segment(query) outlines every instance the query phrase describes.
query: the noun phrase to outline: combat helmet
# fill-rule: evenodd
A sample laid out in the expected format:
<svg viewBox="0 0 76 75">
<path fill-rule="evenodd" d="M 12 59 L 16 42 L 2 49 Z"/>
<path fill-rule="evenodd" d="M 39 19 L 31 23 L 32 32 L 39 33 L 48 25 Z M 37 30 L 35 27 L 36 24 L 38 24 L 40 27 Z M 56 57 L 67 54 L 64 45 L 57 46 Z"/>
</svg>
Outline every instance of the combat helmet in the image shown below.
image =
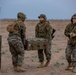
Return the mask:
<svg viewBox="0 0 76 75">
<path fill-rule="evenodd" d="M 45 14 L 41 14 L 37 17 L 40 18 L 41 17 L 45 19 L 46 21 L 47 18 Z"/>
<path fill-rule="evenodd" d="M 71 22 L 73 22 L 73 19 L 76 19 L 76 12 L 71 18 Z"/>
<path fill-rule="evenodd" d="M 24 13 L 20 12 L 17 14 L 17 18 L 23 21 L 24 22 L 26 18 L 26 15 Z"/>
</svg>

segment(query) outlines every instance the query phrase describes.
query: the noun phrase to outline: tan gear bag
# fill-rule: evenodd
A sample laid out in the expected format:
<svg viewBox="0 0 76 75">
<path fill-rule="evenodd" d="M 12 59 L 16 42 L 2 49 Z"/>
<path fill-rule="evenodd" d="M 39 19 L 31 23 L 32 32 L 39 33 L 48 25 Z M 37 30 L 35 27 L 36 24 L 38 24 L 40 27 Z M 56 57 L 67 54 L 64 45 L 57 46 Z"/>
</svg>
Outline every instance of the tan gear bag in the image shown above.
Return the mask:
<svg viewBox="0 0 76 75">
<path fill-rule="evenodd" d="M 14 30 L 14 26 L 16 25 L 13 24 L 11 24 L 7 26 L 7 31 L 9 32 L 13 32 Z"/>
</svg>

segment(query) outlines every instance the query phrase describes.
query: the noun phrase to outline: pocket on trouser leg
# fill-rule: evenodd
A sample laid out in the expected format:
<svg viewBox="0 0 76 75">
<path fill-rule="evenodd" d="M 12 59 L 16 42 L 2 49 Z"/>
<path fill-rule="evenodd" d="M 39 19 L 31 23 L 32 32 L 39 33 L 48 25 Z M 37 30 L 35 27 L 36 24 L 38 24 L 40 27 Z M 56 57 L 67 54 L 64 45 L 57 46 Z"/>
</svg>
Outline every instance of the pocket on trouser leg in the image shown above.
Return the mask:
<svg viewBox="0 0 76 75">
<path fill-rule="evenodd" d="M 20 53 L 24 54 L 24 47 L 22 41 L 18 40 L 20 41 L 16 41 L 16 43 L 14 45 L 17 52 Z"/>
</svg>

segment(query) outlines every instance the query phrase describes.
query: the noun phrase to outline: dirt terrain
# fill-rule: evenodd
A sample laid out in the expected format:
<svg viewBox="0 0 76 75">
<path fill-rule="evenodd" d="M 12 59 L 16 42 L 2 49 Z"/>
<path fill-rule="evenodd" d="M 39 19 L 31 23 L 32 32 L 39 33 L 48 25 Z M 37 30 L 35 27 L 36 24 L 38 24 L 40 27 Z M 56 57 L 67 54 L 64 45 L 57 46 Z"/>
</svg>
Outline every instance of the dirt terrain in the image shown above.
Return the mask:
<svg viewBox="0 0 76 75">
<path fill-rule="evenodd" d="M 0 75 L 76 75 L 76 74 L 71 72 L 72 71 L 66 71 L 65 69 L 67 65 L 67 62 L 65 58 L 65 51 L 67 43 L 67 39 L 64 35 L 64 30 L 66 26 L 70 21 L 66 20 L 62 21 L 64 20 L 50 20 L 50 23 L 52 27 L 56 29 L 55 37 L 52 42 L 52 50 L 51 48 L 52 55 L 50 65 L 47 67 L 41 68 L 37 68 L 37 67 L 39 64 L 38 59 L 37 50 L 33 51 L 25 51 L 25 56 L 24 63 L 23 67 L 28 69 L 27 70 L 27 71 L 22 73 L 18 73 L 14 71 L 13 70 L 12 61 L 11 63 L 12 59 L 11 61 L 11 55 L 9 51 L 9 47 L 7 42 L 8 32 L 6 30 L 7 25 L 13 21 L 9 20 L 3 20 L 5 21 L 0 21 L 0 35 L 2 35 L 2 54 L 1 52 L 2 56 L 2 69 L 0 71 Z M 35 37 L 35 27 L 38 21 L 32 21 L 34 20 L 30 21 L 32 20 L 27 20 L 26 22 L 25 20 L 26 28 L 27 28 L 26 31 L 26 35 L 28 38 L 31 37 Z"/>
</svg>

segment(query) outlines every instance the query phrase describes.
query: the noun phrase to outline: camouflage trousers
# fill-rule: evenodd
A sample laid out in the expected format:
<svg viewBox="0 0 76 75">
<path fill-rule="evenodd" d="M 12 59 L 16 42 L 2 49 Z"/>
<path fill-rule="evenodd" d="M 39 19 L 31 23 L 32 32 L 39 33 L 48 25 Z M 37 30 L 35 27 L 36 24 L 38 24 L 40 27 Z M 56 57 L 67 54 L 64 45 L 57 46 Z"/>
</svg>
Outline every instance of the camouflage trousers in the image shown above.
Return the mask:
<svg viewBox="0 0 76 75">
<path fill-rule="evenodd" d="M 66 52 L 65 50 L 66 55 L 66 59 L 68 62 L 68 64 L 72 64 L 73 68 L 74 67 L 76 66 L 76 46 L 72 45 L 67 45 Z"/>
<path fill-rule="evenodd" d="M 44 60 L 44 53 L 46 57 L 46 60 L 51 60 L 51 41 L 49 41 L 48 44 L 48 49 L 43 49 L 45 50 L 42 49 L 38 50 L 38 54 L 39 62 L 43 62 Z"/>
<path fill-rule="evenodd" d="M 9 49 L 12 55 L 12 60 L 13 66 L 22 66 L 23 65 L 24 55 L 24 47 L 20 37 L 15 35 L 15 36 L 10 37 L 9 35 L 8 39 Z"/>
</svg>

